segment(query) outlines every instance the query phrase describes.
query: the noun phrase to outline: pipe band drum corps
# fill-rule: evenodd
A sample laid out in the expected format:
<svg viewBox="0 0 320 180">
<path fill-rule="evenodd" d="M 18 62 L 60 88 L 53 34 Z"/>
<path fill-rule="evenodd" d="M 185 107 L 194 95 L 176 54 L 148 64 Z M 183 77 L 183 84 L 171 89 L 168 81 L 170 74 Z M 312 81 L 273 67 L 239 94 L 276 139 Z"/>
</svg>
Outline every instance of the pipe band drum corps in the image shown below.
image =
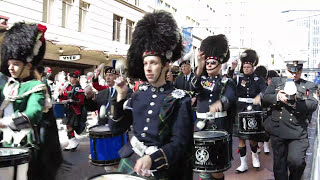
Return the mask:
<svg viewBox="0 0 320 180">
<path fill-rule="evenodd" d="M 90 152 L 89 159 L 91 164 L 98 166 L 111 166 L 119 163 L 120 161 L 120 157 L 118 153 L 118 152 L 128 140 L 128 136 L 127 132 L 121 135 L 115 136 L 112 135 L 110 129 L 108 125 L 98 125 L 94 126 L 89 129 L 90 145 Z"/>
</svg>

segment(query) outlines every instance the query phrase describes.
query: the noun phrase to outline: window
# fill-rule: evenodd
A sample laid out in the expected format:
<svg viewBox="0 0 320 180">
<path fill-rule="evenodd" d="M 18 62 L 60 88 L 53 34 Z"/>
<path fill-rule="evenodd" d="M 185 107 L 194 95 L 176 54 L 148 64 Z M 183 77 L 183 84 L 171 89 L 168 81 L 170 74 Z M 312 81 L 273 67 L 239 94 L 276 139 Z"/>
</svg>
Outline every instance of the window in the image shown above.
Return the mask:
<svg viewBox="0 0 320 180">
<path fill-rule="evenodd" d="M 122 19 L 123 18 L 114 14 L 113 19 L 113 41 L 120 41 L 120 30 Z"/>
<path fill-rule="evenodd" d="M 49 23 L 53 23 L 53 19 L 54 15 L 53 16 L 54 8 L 54 0 L 44 0 L 43 3 L 43 22 Z"/>
<path fill-rule="evenodd" d="M 70 14 L 74 0 L 63 0 L 62 3 L 62 27 L 69 27 L 71 23 Z"/>
<path fill-rule="evenodd" d="M 132 34 L 133 30 L 134 22 L 127 19 L 126 22 L 126 39 L 125 43 L 127 44 L 131 44 L 132 38 Z"/>
<path fill-rule="evenodd" d="M 157 0 L 157 4 L 160 5 L 162 5 L 163 1 L 161 0 Z"/>
<path fill-rule="evenodd" d="M 170 8 L 171 6 L 169 4 L 165 3 L 165 7 Z"/>
<path fill-rule="evenodd" d="M 186 16 L 186 20 L 190 20 L 190 17 L 188 16 Z"/>
<path fill-rule="evenodd" d="M 87 17 L 87 15 L 89 8 L 90 4 L 86 2 L 80 0 L 79 9 L 79 31 L 84 31 Z"/>
</svg>

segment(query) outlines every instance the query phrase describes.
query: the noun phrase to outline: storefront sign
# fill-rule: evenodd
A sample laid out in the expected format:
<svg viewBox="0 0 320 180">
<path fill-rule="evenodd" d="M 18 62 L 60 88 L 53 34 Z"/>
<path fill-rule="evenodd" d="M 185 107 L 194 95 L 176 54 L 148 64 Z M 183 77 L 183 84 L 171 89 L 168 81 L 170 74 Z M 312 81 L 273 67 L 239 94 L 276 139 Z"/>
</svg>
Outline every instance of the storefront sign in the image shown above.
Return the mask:
<svg viewBox="0 0 320 180">
<path fill-rule="evenodd" d="M 81 59 L 81 55 L 79 54 L 75 54 L 77 55 L 61 55 L 59 56 L 59 60 L 66 61 L 75 61 Z"/>
</svg>

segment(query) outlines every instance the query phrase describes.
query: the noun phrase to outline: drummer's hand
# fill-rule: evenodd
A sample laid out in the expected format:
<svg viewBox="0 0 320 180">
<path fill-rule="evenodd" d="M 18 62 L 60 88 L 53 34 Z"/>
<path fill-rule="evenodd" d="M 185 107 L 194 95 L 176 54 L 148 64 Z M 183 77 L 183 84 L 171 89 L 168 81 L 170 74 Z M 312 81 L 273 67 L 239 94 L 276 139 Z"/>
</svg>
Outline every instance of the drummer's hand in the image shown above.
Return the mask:
<svg viewBox="0 0 320 180">
<path fill-rule="evenodd" d="M 199 68 L 201 68 L 205 67 L 206 60 L 204 52 L 200 51 L 199 52 L 197 59 Z"/>
<path fill-rule="evenodd" d="M 121 100 L 126 98 L 127 93 L 129 89 L 124 78 L 121 76 L 117 78 L 116 77 L 114 88 L 115 86 L 115 88 L 117 92 L 117 101 L 119 102 Z"/>
<path fill-rule="evenodd" d="M 233 70 L 237 67 L 238 63 L 238 60 L 234 60 L 231 65 L 231 70 Z"/>
<path fill-rule="evenodd" d="M 1 130 L 2 128 L 6 128 L 7 126 L 3 123 L 1 121 L 3 119 L 0 119 L 0 126 Z"/>
<path fill-rule="evenodd" d="M 211 113 L 220 112 L 222 111 L 222 105 L 221 101 L 216 101 L 216 102 L 210 105 L 209 108 Z"/>
<path fill-rule="evenodd" d="M 149 176 L 152 174 L 149 174 L 147 170 L 150 170 L 152 163 L 151 157 L 148 155 L 143 156 L 142 158 L 138 159 L 134 167 L 135 172 L 143 176 Z"/>
<path fill-rule="evenodd" d="M 284 91 L 282 90 L 280 90 L 277 95 L 277 99 L 282 102 L 286 104 L 287 104 L 287 97 Z"/>
<path fill-rule="evenodd" d="M 261 99 L 260 95 L 257 95 L 253 100 L 253 104 L 256 105 L 260 105 L 261 103 Z"/>
</svg>

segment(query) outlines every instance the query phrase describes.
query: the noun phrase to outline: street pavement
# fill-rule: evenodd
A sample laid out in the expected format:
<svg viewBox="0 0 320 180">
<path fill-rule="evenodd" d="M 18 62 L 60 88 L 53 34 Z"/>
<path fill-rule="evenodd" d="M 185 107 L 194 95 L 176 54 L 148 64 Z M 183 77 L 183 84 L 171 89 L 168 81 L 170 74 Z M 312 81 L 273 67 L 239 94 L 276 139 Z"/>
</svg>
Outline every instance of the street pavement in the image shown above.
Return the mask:
<svg viewBox="0 0 320 180">
<path fill-rule="evenodd" d="M 90 139 L 86 130 L 80 135 L 75 136 L 80 140 L 80 144 L 75 152 L 65 151 L 63 153 L 64 158 L 66 162 L 73 164 L 68 168 L 61 168 L 58 172 L 56 180 L 84 180 L 89 179 L 94 176 L 108 172 L 117 172 L 115 167 L 105 169 L 104 167 L 95 166 L 89 163 L 90 145 Z M 235 169 L 240 165 L 239 155 L 236 151 L 238 142 L 237 138 L 233 138 L 233 155 L 234 159 L 232 162 L 232 166 L 229 170 L 225 171 L 225 180 L 274 180 L 273 171 L 272 169 L 273 165 L 272 156 L 272 152 L 268 155 L 263 154 L 263 148 L 261 149 L 260 158 L 261 166 L 259 170 L 254 169 L 252 165 L 251 153 L 250 152 L 248 147 L 247 149 L 247 160 L 249 169 L 246 173 L 240 174 L 235 173 Z M 315 121 L 315 116 L 312 122 L 309 126 L 309 133 L 310 147 L 307 152 L 307 166 L 304 175 L 303 180 L 309 180 L 310 178 L 312 159 L 313 146 Z M 57 123 L 59 131 L 59 135 L 62 148 L 66 146 L 68 141 L 65 127 L 61 123 L 61 119 L 57 119 Z M 87 123 L 90 126 L 94 125 L 97 121 L 94 116 L 89 115 Z M 194 173 L 193 179 L 198 180 L 199 178 L 198 173 Z M 248 143 L 247 146 L 250 147 Z"/>
</svg>

